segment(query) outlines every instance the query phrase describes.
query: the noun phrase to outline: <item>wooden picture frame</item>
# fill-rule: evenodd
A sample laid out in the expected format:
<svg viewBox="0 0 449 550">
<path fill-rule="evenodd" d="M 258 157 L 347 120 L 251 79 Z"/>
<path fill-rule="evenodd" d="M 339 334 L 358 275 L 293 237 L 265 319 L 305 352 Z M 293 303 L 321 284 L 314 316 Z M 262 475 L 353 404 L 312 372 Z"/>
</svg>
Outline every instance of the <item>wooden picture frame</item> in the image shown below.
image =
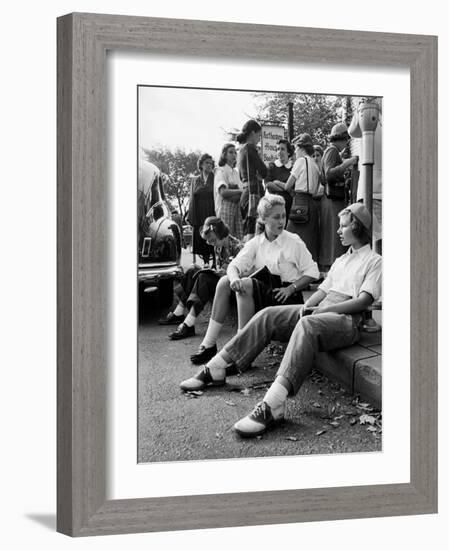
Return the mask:
<svg viewBox="0 0 449 550">
<path fill-rule="evenodd" d="M 57 530 L 74 536 L 239 526 L 382 516 L 432 513 L 437 511 L 437 38 L 429 36 L 364 32 L 75 13 L 58 18 L 58 445 Z M 335 63 L 343 62 L 409 68 L 411 77 L 411 320 L 410 483 L 119 500 L 106 501 L 106 376 L 108 361 L 106 325 L 107 261 L 105 218 L 108 189 L 106 175 L 106 88 L 105 67 L 107 50 L 123 50 L 163 54 L 210 56 L 232 59 L 243 55 L 249 59 L 281 60 Z"/>
</svg>

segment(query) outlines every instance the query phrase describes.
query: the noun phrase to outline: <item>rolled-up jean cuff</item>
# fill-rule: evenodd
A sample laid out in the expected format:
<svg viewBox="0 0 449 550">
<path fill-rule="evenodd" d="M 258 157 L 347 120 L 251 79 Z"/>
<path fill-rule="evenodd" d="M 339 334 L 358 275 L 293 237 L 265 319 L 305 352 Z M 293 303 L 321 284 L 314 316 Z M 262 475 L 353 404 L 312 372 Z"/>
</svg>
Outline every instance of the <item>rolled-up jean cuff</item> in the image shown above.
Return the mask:
<svg viewBox="0 0 449 550">
<path fill-rule="evenodd" d="M 242 361 L 240 356 L 232 346 L 232 345 L 227 344 L 220 352 L 221 357 L 226 363 L 230 365 L 234 365 L 241 374 L 248 368 L 251 363 L 249 363 L 246 365 L 242 364 Z"/>
</svg>

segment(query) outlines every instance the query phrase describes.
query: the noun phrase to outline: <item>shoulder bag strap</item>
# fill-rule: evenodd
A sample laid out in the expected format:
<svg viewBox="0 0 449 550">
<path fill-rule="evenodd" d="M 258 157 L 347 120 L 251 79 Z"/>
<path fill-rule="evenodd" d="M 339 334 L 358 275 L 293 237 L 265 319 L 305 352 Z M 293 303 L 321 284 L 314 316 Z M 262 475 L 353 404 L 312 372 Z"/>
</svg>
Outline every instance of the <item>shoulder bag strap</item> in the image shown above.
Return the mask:
<svg viewBox="0 0 449 550">
<path fill-rule="evenodd" d="M 308 165 L 308 161 L 306 157 L 304 157 L 306 164 L 306 168 L 307 184 L 307 193 L 310 194 L 309 187 L 309 178 Z"/>
</svg>

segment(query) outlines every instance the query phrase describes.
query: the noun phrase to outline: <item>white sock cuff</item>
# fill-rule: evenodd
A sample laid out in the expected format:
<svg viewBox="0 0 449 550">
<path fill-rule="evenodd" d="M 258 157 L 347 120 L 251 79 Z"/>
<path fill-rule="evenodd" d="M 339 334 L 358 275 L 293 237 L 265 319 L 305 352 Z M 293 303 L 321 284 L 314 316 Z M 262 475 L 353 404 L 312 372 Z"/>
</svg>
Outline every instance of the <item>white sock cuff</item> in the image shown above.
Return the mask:
<svg viewBox="0 0 449 550">
<path fill-rule="evenodd" d="M 224 323 L 219 323 L 210 318 L 206 334 L 203 340 L 202 345 L 207 348 L 212 347 L 216 344 L 219 334 Z"/>
<path fill-rule="evenodd" d="M 184 324 L 190 327 L 195 325 L 196 320 L 196 316 L 192 315 L 192 313 L 189 313 L 185 318 L 184 320 Z"/>
<path fill-rule="evenodd" d="M 276 379 L 268 390 L 263 399 L 271 408 L 276 408 L 286 401 L 288 394 L 288 390 L 279 382 Z"/>
<path fill-rule="evenodd" d="M 184 315 L 185 311 L 185 307 L 184 306 L 180 301 L 173 312 L 173 314 L 177 316 Z"/>
<path fill-rule="evenodd" d="M 217 353 L 212 359 L 208 361 L 207 366 L 210 370 L 217 369 L 225 369 L 227 365 L 227 362 L 221 357 L 220 353 Z"/>
</svg>

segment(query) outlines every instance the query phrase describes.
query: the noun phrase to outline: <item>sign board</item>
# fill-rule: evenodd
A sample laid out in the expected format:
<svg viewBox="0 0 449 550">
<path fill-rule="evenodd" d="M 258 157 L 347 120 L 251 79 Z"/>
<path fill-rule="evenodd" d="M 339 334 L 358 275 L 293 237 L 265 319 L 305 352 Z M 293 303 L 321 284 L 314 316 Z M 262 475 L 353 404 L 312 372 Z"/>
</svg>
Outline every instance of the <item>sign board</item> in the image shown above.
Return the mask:
<svg viewBox="0 0 449 550">
<path fill-rule="evenodd" d="M 284 127 L 277 125 L 266 125 L 262 125 L 261 142 L 261 152 L 262 158 L 265 163 L 274 162 L 277 157 L 276 150 L 277 152 L 277 142 L 281 139 L 285 139 L 285 131 Z"/>
</svg>

